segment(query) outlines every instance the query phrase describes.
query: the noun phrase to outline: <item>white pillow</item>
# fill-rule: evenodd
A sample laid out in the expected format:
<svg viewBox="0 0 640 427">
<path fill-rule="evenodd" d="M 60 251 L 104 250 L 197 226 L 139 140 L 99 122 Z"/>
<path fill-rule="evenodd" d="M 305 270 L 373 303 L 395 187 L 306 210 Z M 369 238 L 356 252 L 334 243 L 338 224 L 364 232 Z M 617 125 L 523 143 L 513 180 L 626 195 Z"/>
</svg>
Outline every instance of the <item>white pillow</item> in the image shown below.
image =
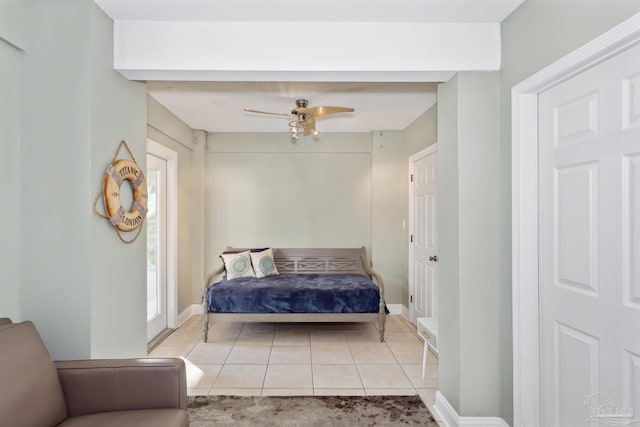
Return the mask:
<svg viewBox="0 0 640 427">
<path fill-rule="evenodd" d="M 271 248 L 258 252 L 251 252 L 250 255 L 252 264 L 257 278 L 260 278 L 272 275 L 278 275 L 279 273 L 276 266 L 274 258 L 272 249 Z"/>
<path fill-rule="evenodd" d="M 223 253 L 221 256 L 225 266 L 227 280 L 243 277 L 255 277 L 255 274 L 251 264 L 250 251 L 248 251 L 237 253 Z"/>
</svg>

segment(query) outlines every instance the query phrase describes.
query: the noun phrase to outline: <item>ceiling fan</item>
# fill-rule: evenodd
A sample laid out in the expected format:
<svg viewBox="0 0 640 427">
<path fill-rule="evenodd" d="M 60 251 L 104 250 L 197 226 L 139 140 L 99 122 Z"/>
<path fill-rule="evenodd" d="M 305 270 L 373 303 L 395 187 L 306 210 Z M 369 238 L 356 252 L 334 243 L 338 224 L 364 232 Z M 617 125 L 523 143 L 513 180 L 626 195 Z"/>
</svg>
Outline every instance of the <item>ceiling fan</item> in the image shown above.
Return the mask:
<svg viewBox="0 0 640 427">
<path fill-rule="evenodd" d="M 345 112 L 355 112 L 354 108 L 328 106 L 308 107 L 308 101 L 305 99 L 298 99 L 296 102 L 296 107 L 292 109 L 290 114 L 268 112 L 249 109 L 243 109 L 247 112 L 262 114 L 275 115 L 289 117 L 293 116 L 293 120 L 289 124 L 292 139 L 297 140 L 301 132 L 305 137 L 312 134 L 315 136 L 319 135 L 319 131 L 315 128 L 316 118 L 322 117 L 331 114 Z"/>
</svg>

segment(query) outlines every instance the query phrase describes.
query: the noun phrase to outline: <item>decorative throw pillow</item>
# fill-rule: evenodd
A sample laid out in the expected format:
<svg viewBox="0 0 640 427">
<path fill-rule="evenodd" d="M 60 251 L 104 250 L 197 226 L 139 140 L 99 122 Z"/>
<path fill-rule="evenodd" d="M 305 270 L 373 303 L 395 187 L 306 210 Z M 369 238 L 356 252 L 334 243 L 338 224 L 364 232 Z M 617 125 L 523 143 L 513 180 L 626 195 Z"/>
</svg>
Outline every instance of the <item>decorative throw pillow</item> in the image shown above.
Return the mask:
<svg viewBox="0 0 640 427">
<path fill-rule="evenodd" d="M 256 277 L 259 278 L 265 277 L 271 275 L 278 275 L 279 273 L 277 270 L 275 263 L 272 249 L 271 248 L 258 252 L 251 252 L 250 255 L 251 259 L 255 272 Z"/>
<path fill-rule="evenodd" d="M 251 264 L 250 251 L 248 251 L 237 253 L 223 253 L 221 256 L 223 260 L 225 267 L 227 280 L 229 280 L 241 277 L 255 277 L 255 274 Z"/>
</svg>

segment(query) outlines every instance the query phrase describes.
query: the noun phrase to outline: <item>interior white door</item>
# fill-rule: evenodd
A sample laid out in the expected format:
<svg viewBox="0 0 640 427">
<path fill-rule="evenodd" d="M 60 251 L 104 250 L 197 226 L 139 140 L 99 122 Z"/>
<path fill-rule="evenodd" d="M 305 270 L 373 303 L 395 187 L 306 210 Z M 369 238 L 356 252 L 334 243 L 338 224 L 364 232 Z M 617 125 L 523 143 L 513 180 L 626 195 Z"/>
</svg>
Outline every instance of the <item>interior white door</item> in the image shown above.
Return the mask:
<svg viewBox="0 0 640 427">
<path fill-rule="evenodd" d="M 147 238 L 147 319 L 148 323 L 147 340 L 150 341 L 166 329 L 168 324 L 167 307 L 167 161 L 151 154 L 147 154 L 147 170 L 146 174 L 148 189 Z"/>
<path fill-rule="evenodd" d="M 540 413 L 541 425 L 559 427 L 626 423 L 640 418 L 640 45 L 625 52 L 542 93 L 539 97 L 539 271 Z"/>
<path fill-rule="evenodd" d="M 411 178 L 409 199 L 410 203 L 410 231 L 411 235 L 409 253 L 410 314 L 411 321 L 416 322 L 417 317 L 435 317 L 437 313 L 436 301 L 437 295 L 437 219 L 436 214 L 437 192 L 437 143 L 410 157 L 410 168 Z"/>
</svg>

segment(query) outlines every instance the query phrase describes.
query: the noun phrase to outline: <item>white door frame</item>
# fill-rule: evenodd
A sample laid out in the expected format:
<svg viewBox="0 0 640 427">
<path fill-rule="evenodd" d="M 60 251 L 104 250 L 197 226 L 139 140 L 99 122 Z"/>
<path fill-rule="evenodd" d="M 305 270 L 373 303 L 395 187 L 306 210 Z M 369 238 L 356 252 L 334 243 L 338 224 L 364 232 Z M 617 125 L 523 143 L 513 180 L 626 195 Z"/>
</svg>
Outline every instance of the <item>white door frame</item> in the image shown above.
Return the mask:
<svg viewBox="0 0 640 427">
<path fill-rule="evenodd" d="M 437 142 L 429 146 L 410 156 L 408 161 L 409 163 L 409 172 L 410 176 L 415 173 L 413 166 L 414 162 L 421 158 L 426 157 L 438 151 L 438 144 Z M 409 247 L 408 249 L 409 257 L 408 262 L 409 294 L 413 293 L 415 295 L 414 270 L 413 268 L 414 254 L 412 242 L 407 243 Z M 409 185 L 409 235 L 414 234 L 415 225 L 414 210 L 414 189 L 413 185 Z M 413 304 L 409 301 L 409 319 L 413 322 L 415 321 L 414 316 Z"/>
<path fill-rule="evenodd" d="M 167 275 L 167 328 L 177 328 L 177 226 L 178 222 L 177 213 L 177 160 L 178 153 L 154 141 L 147 139 L 147 153 L 166 160 L 167 165 L 167 257 L 166 273 Z"/>
<path fill-rule="evenodd" d="M 540 425 L 540 408 L 538 304 L 538 105 L 538 94 L 574 76 L 583 72 L 640 43 L 640 13 L 600 36 L 512 88 L 512 271 L 514 420 L 514 427 L 531 427 Z"/>
</svg>

